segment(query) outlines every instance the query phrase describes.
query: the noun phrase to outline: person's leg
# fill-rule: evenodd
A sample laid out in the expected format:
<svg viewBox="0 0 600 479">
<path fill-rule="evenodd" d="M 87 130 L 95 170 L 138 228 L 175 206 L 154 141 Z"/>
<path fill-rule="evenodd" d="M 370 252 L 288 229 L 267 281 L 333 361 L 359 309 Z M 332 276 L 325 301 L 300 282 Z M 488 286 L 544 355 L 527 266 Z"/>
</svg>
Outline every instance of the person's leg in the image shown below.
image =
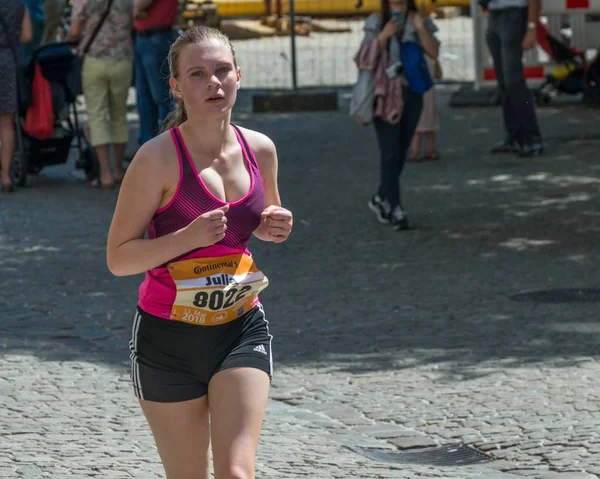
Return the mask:
<svg viewBox="0 0 600 479">
<path fill-rule="evenodd" d="M 411 151 L 409 156 L 408 161 L 417 161 L 420 159 L 421 145 L 421 138 L 422 134 L 419 132 L 415 132 L 415 133 L 412 140 Z"/>
<path fill-rule="evenodd" d="M 142 145 L 154 137 L 158 120 L 158 108 L 154 102 L 151 92 L 149 83 L 151 80 L 152 72 L 146 70 L 147 58 L 152 55 L 151 48 L 147 38 L 136 34 L 134 59 L 135 65 L 135 82 L 137 106 L 139 117 L 139 136 L 138 143 Z"/>
<path fill-rule="evenodd" d="M 214 462 L 215 479 L 254 479 L 255 459 L 263 418 L 267 404 L 270 384 L 270 378 L 265 372 L 258 369 L 241 367 L 223 370 L 217 373 L 212 379 L 209 385 L 209 403 L 211 422 L 211 438 Z"/>
<path fill-rule="evenodd" d="M 156 106 L 158 114 L 154 134 L 156 134 L 161 127 L 166 117 L 172 109 L 173 105 L 168 81 L 170 73 L 169 72 L 167 58 L 173 39 L 173 33 L 158 34 L 147 38 L 151 46 L 151 54 L 146 56 L 143 60 L 145 70 L 148 75 L 147 80 L 153 101 Z"/>
<path fill-rule="evenodd" d="M 12 182 L 10 174 L 12 165 L 14 151 L 15 137 L 13 118 L 14 114 L 0 114 L 0 139 L 1 145 L 0 154 L 1 184 L 7 189 L 12 188 Z"/>
<path fill-rule="evenodd" d="M 435 131 L 430 131 L 425 133 L 427 154 L 427 159 L 432 160 L 437 160 L 439 156 L 436 147 L 436 135 Z"/>
<path fill-rule="evenodd" d="M 109 186 L 114 184 L 110 170 L 110 158 L 109 145 L 111 141 L 108 122 L 109 72 L 112 62 L 88 56 L 84 60 L 82 72 L 82 82 L 88 117 L 88 121 L 90 132 L 90 143 L 96 150 L 99 167 L 99 181 L 94 181 L 92 186 Z"/>
<path fill-rule="evenodd" d="M 134 393 L 139 401 L 152 433 L 168 479 L 209 479 L 210 446 L 207 385 L 194 369 L 198 362 L 202 363 L 204 356 L 201 331 L 193 331 L 199 327 L 158 318 L 141 312 L 137 310 L 134 317 L 130 347 L 131 368 L 130 375 Z"/>
<path fill-rule="evenodd" d="M 207 395 L 200 398 L 176 403 L 165 403 L 140 400 L 141 407 L 152 432 L 166 475 L 166 479 L 209 479 L 210 451 L 210 434 Z"/>
<path fill-rule="evenodd" d="M 119 183 L 123 177 L 123 165 L 126 147 L 128 139 L 127 106 L 127 98 L 132 77 L 132 63 L 127 61 L 119 61 L 112 64 L 110 79 L 109 98 L 111 138 L 113 144 L 115 161 L 114 168 L 114 180 Z"/>
<path fill-rule="evenodd" d="M 506 21 L 503 25 L 502 38 L 502 53 L 507 97 L 510 104 L 510 109 L 514 115 L 513 121 L 518 132 L 521 147 L 525 148 L 536 142 L 541 144 L 541 136 L 534 108 L 534 103 L 532 95 L 527 86 L 524 76 L 522 58 L 523 54 L 522 43 L 527 27 L 527 9 L 514 9 L 507 14 Z"/>
<path fill-rule="evenodd" d="M 391 209 L 399 204 L 399 188 L 398 181 L 399 173 L 397 160 L 400 154 L 399 145 L 397 139 L 400 133 L 400 123 L 394 124 L 389 123 L 377 118 L 374 122 L 380 153 L 380 177 L 379 196 L 387 201 Z"/>
<path fill-rule="evenodd" d="M 499 91 L 501 96 L 505 133 L 505 138 L 497 145 L 492 148 L 491 153 L 512 153 L 515 149 L 514 145 L 517 141 L 517 131 L 518 127 L 515 123 L 510 101 L 507 94 L 504 69 L 501 32 L 503 28 L 505 12 L 499 11 L 490 11 L 489 16 L 488 30 L 486 36 L 488 48 L 492 57 Z"/>
<path fill-rule="evenodd" d="M 393 171 L 395 175 L 395 180 L 398 190 L 397 202 L 392 205 L 392 212 L 397 205 L 403 210 L 400 187 L 400 177 L 404 168 L 408 151 L 422 112 L 423 106 L 423 95 L 409 92 L 404 89 L 404 100 L 405 102 L 404 109 L 399 126 L 398 134 L 395 140 L 397 144 L 396 149 L 395 167 Z"/>
</svg>

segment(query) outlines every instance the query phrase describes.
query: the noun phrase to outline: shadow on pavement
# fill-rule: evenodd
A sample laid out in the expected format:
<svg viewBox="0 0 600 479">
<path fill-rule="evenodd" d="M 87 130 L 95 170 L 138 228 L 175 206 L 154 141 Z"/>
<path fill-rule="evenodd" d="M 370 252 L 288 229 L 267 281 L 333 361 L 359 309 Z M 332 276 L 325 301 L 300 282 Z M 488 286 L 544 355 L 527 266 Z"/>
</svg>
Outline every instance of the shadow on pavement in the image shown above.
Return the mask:
<svg viewBox="0 0 600 479">
<path fill-rule="evenodd" d="M 539 115 L 548 134 L 548 155 L 539 159 L 493 158 L 484 153 L 500 136 L 501 129 L 497 112 L 490 110 L 443 110 L 439 143 L 442 161 L 407 165 L 402 186 L 405 203 L 415 230 L 397 233 L 375 221 L 365 204 L 377 185 L 377 152 L 373 131 L 360 128 L 344 115 L 314 114 L 238 117 L 238 123 L 270 134 L 278 146 L 280 161 L 280 186 L 284 203 L 295 213 L 295 230 L 290 242 L 280 245 L 253 243 L 255 257 L 272 282 L 263 298 L 274 339 L 275 360 L 279 365 L 342 369 L 357 373 L 437 363 L 448 380 L 464 380 L 486 374 L 486 365 L 496 362 L 508 367 L 541 361 L 564 365 L 598 353 L 597 307 L 592 302 L 550 303 L 514 300 L 514 294 L 560 288 L 600 288 L 596 267 L 600 250 L 596 245 L 600 228 L 600 165 L 596 140 L 568 141 L 598 124 L 598 113 L 574 108 L 548 109 Z M 113 278 L 105 268 L 105 241 L 117 191 L 89 191 L 76 181 L 41 175 L 29 189 L 0 199 L 0 354 L 31 354 L 52 361 L 74 360 L 101 361 L 122 368 L 128 364 L 128 343 L 139 278 Z"/>
</svg>

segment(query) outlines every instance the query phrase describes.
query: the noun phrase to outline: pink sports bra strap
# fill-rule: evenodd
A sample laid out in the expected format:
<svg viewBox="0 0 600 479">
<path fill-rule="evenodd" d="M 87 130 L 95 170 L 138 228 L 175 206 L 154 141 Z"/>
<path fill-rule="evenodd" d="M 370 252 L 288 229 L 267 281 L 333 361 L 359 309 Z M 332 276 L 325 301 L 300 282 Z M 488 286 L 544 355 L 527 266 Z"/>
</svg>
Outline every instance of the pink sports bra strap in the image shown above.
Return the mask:
<svg viewBox="0 0 600 479">
<path fill-rule="evenodd" d="M 236 125 L 232 124 L 232 126 L 241 145 L 245 156 L 258 171 L 260 171 L 260 169 L 253 150 L 248 143 L 245 137 L 241 131 Z"/>
</svg>

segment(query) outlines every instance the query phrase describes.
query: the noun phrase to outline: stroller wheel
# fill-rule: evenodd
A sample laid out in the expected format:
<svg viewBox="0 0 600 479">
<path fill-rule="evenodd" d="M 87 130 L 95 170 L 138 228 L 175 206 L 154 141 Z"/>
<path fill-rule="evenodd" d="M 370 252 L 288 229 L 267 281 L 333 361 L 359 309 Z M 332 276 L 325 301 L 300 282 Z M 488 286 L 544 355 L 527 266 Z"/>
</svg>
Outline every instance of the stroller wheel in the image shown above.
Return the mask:
<svg viewBox="0 0 600 479">
<path fill-rule="evenodd" d="M 23 187 L 27 185 L 27 179 L 29 171 L 29 154 L 27 150 L 21 151 L 19 149 L 15 149 L 11 171 L 11 176 L 13 183 L 18 186 Z"/>
<path fill-rule="evenodd" d="M 552 98 L 550 95 L 542 93 L 543 92 L 537 92 L 536 96 L 535 94 L 535 99 L 536 103 L 540 106 L 546 106 L 550 104 L 552 100 Z"/>
<path fill-rule="evenodd" d="M 92 181 L 98 177 L 99 171 L 97 160 L 94 152 L 91 148 L 87 147 L 82 151 L 82 160 L 77 166 L 78 168 L 83 169 L 86 175 L 87 181 Z"/>
</svg>

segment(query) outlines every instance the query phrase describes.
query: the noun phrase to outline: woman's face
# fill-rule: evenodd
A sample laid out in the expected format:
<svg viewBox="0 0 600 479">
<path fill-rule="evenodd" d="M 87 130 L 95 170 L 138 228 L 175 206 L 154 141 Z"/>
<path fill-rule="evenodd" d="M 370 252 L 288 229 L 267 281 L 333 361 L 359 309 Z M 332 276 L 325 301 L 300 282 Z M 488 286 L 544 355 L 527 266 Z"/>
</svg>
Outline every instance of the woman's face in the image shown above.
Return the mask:
<svg viewBox="0 0 600 479">
<path fill-rule="evenodd" d="M 205 116 L 221 116 L 229 112 L 233 107 L 236 100 L 241 78 L 241 70 L 235 67 L 233 56 L 230 47 L 225 42 L 215 39 L 202 44 L 191 44 L 184 47 L 179 55 L 178 77 L 170 79 L 171 87 L 176 96 L 180 96 L 184 103 L 188 116 L 198 114 Z"/>
<path fill-rule="evenodd" d="M 407 11 L 407 0 L 388 0 L 389 7 L 391 12 L 401 12 L 406 13 Z"/>
</svg>

